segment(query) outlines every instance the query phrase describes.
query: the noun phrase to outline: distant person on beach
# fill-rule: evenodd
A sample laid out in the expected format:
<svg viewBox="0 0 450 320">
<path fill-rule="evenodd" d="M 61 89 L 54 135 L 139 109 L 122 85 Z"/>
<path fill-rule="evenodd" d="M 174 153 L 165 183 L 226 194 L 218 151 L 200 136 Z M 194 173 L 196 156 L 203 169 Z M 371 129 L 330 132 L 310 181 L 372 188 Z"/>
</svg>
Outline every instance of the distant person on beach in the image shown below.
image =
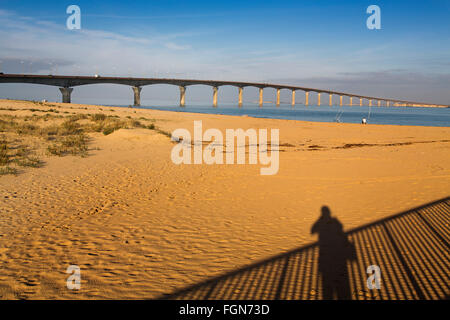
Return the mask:
<svg viewBox="0 0 450 320">
<path fill-rule="evenodd" d="M 353 259 L 355 255 L 353 244 L 349 242 L 346 235 L 343 231 L 343 227 L 337 218 L 331 216 L 330 209 L 326 206 L 321 207 L 321 215 L 311 228 L 311 234 L 317 233 L 319 238 L 318 242 L 319 246 L 319 256 L 318 267 L 322 282 L 323 298 L 327 300 L 335 299 L 351 299 L 350 293 L 349 280 L 347 266 L 347 260 Z"/>
<path fill-rule="evenodd" d="M 362 120 L 362 124 L 367 124 L 367 121 L 364 117 Z"/>
</svg>

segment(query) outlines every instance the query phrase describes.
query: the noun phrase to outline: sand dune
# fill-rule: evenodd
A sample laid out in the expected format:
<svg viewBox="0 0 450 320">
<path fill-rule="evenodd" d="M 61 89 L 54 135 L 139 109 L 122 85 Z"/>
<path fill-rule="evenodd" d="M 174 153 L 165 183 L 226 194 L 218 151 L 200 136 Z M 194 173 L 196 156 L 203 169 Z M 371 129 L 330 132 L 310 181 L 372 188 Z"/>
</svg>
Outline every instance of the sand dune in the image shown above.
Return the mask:
<svg viewBox="0 0 450 320">
<path fill-rule="evenodd" d="M 119 108 L 57 103 L 54 108 L 72 113 L 102 113 L 135 118 L 152 118 L 160 131 L 171 132 L 177 128 L 193 129 L 193 120 L 203 120 L 203 128 L 278 128 L 280 132 L 280 167 L 277 176 L 260 176 L 260 165 L 174 165 L 169 157 L 173 144 L 167 136 L 154 130 L 142 129 L 121 129 L 109 135 L 93 134 L 88 157 L 51 157 L 43 154 L 44 167 L 27 169 L 17 175 L 0 176 L 0 299 L 80 299 L 84 298 L 129 299 L 155 298 L 254 262 L 315 241 L 316 237 L 310 234 L 311 225 L 318 219 L 322 205 L 328 205 L 347 230 L 450 195 L 450 128 L 314 123 L 298 121 L 168 112 L 129 108 Z M 50 108 L 23 101 L 0 100 L 0 114 L 31 114 L 28 108 L 45 109 Z M 81 266 L 81 290 L 67 290 L 66 285 L 68 265 Z M 7 108 L 24 109 L 20 111 L 4 110 Z"/>
</svg>

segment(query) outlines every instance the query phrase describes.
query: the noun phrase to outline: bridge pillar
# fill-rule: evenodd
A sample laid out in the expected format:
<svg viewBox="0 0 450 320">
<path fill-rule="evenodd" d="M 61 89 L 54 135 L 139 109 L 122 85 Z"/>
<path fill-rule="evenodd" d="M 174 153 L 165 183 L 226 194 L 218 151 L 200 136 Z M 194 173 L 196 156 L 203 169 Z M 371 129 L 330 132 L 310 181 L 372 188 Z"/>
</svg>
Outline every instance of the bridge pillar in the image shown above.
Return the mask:
<svg viewBox="0 0 450 320">
<path fill-rule="evenodd" d="M 308 106 L 309 104 L 309 91 L 305 91 L 305 106 Z"/>
<path fill-rule="evenodd" d="M 350 106 L 354 105 L 353 104 L 352 100 L 353 98 L 354 97 L 350 97 Z"/>
<path fill-rule="evenodd" d="M 378 107 L 382 106 L 381 105 L 381 100 L 378 100 Z"/>
<path fill-rule="evenodd" d="M 321 104 L 321 93 L 319 93 L 321 92 L 317 93 L 317 103 L 319 107 Z"/>
<path fill-rule="evenodd" d="M 360 106 L 362 106 L 363 105 L 362 100 L 364 99 L 360 98 L 359 97 L 360 102 Z"/>
<path fill-rule="evenodd" d="M 243 89 L 242 87 L 237 88 L 239 89 L 238 100 L 239 107 L 242 107 L 242 103 Z"/>
<path fill-rule="evenodd" d="M 140 106 L 140 93 L 142 89 L 142 88 L 138 86 L 134 86 L 132 87 L 134 94 L 134 106 Z"/>
<path fill-rule="evenodd" d="M 331 108 L 332 104 L 332 96 L 334 95 L 330 94 L 329 95 L 329 105 Z"/>
<path fill-rule="evenodd" d="M 343 104 L 343 97 L 344 96 L 340 95 L 340 106 L 344 105 Z"/>
<path fill-rule="evenodd" d="M 295 104 L 295 90 L 292 90 L 292 94 L 291 103 L 293 107 Z"/>
<path fill-rule="evenodd" d="M 62 102 L 65 103 L 71 103 L 71 94 L 73 90 L 73 88 L 65 87 L 58 88 L 62 94 Z"/>
<path fill-rule="evenodd" d="M 279 106 L 280 104 L 280 89 L 277 89 L 276 96 L 276 105 Z"/>
<path fill-rule="evenodd" d="M 373 100 L 369 99 L 369 106 L 372 106 L 372 101 Z"/>
<path fill-rule="evenodd" d="M 213 107 L 217 107 L 217 100 L 218 92 L 218 88 L 219 87 L 215 86 L 213 88 Z"/>
<path fill-rule="evenodd" d="M 386 101 L 386 106 L 389 107 L 390 105 L 390 101 Z"/>
<path fill-rule="evenodd" d="M 180 92 L 180 107 L 184 107 L 185 105 L 185 93 L 186 87 L 184 86 L 179 86 Z"/>
<path fill-rule="evenodd" d="M 259 91 L 259 106 L 262 107 L 263 103 L 263 88 L 260 88 Z"/>
</svg>

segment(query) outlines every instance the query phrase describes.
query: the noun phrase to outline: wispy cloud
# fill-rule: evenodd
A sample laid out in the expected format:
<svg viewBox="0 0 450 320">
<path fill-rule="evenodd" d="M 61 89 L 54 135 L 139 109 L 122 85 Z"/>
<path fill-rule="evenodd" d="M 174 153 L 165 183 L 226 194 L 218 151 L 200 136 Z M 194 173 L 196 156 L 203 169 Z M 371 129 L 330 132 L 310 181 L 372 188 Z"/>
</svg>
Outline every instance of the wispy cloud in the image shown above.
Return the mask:
<svg viewBox="0 0 450 320">
<path fill-rule="evenodd" d="M 173 42 L 167 42 L 169 43 L 165 43 L 166 48 L 173 50 L 186 50 L 191 48 L 191 46 L 189 45 L 179 45 Z"/>
<path fill-rule="evenodd" d="M 15 15 L 14 14 L 13 12 L 8 10 L 0 9 L 0 17 L 11 16 Z"/>
</svg>

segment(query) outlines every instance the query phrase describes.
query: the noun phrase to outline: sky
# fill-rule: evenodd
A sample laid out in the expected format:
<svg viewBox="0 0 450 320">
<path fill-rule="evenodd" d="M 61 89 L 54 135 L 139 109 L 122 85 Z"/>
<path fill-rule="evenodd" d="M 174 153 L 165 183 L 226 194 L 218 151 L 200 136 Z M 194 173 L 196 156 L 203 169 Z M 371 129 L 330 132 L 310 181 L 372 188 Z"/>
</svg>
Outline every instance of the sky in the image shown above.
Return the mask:
<svg viewBox="0 0 450 320">
<path fill-rule="evenodd" d="M 358 94 L 450 105 L 450 0 L 404 1 L 297 0 L 293 1 L 172 1 L 166 0 L 122 1 L 44 1 L 0 0 L 0 72 L 44 74 L 161 77 L 267 82 L 334 90 Z M 132 100 L 132 90 L 126 86 L 102 84 L 76 87 L 71 97 L 74 102 L 97 103 L 125 103 Z M 60 93 L 56 87 L 16 84 L 0 84 L 0 98 L 11 98 L 60 100 Z M 143 102 L 155 99 L 178 101 L 178 88 L 166 85 L 145 86 L 141 93 Z M 187 101 L 209 101 L 213 91 L 208 86 L 191 86 L 187 92 Z M 69 30 L 66 25 L 69 15 L 66 10 L 69 5 L 78 5 L 81 10 L 81 30 Z M 381 12 L 381 29 L 369 30 L 366 25 L 368 6 L 379 5 Z M 219 89 L 219 101 L 230 102 L 237 100 L 237 88 L 224 87 Z M 243 101 L 256 99 L 257 88 L 245 88 Z M 269 100 L 274 93 L 268 88 L 263 95 Z M 288 101 L 289 92 L 283 90 L 281 99 Z"/>
</svg>

